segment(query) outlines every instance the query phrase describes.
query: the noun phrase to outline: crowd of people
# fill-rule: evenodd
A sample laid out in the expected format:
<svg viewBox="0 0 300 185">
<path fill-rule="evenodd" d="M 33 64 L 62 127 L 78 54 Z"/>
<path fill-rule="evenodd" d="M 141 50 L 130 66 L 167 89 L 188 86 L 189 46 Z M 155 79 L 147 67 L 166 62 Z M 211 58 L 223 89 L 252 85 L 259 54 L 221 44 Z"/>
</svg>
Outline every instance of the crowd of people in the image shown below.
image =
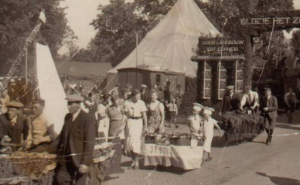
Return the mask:
<svg viewBox="0 0 300 185">
<path fill-rule="evenodd" d="M 27 105 L 29 100 L 21 100 L 22 93 L 17 90 L 15 81 L 11 80 L 7 91 L 2 89 L 1 98 L 0 135 L 1 140 L 9 138 L 10 143 L 23 148 L 24 151 L 35 152 L 56 152 L 60 159 L 56 171 L 56 184 L 70 184 L 73 179 L 78 184 L 84 184 L 89 166 L 92 164 L 94 146 L 96 142 L 96 138 L 107 141 L 117 137 L 121 138 L 124 154 L 132 157 L 132 163 L 130 168 L 139 169 L 139 157 L 141 153 L 142 143 L 141 139 L 144 133 L 162 134 L 166 132 L 165 127 L 166 119 L 169 115 L 169 128 L 173 123 L 176 128 L 178 127 L 177 118 L 178 112 L 184 93 L 180 85 L 176 85 L 176 90 L 171 90 L 171 82 L 166 83 L 165 89 L 159 88 L 156 84 L 150 89 L 143 83 L 139 89 L 133 90 L 132 86 L 128 85 L 123 89 L 116 87 L 109 92 L 99 92 L 96 85 L 87 95 L 83 95 L 80 91 L 75 90 L 67 93 L 67 99 L 69 111 L 65 118 L 63 127 L 58 137 L 43 112 L 46 102 L 38 96 L 34 97 L 34 93 L 31 94 L 30 106 Z M 264 117 L 265 123 L 265 129 L 268 135 L 266 142 L 267 145 L 271 144 L 272 136 L 274 131 L 278 107 L 277 98 L 273 96 L 270 88 L 266 88 L 264 97 L 260 97 L 258 93 L 252 90 L 250 86 L 246 86 L 242 95 L 234 92 L 234 86 L 227 86 L 227 92 L 223 98 L 220 115 L 233 111 L 240 113 L 253 114 L 260 114 Z M 222 132 L 216 120 L 211 117 L 215 109 L 206 107 L 194 102 L 192 115 L 188 117 L 188 125 L 191 134 L 196 135 L 205 136 L 203 157 L 203 161 L 211 161 L 211 145 L 214 134 L 214 127 L 216 127 L 222 136 Z M 287 108 L 292 112 L 296 103 L 296 99 L 294 93 L 290 90 L 285 97 Z M 27 114 L 23 113 L 24 106 L 30 109 Z M 0 152 L 5 154 L 5 148 L 3 145 Z M 14 93 L 19 93 L 18 97 Z"/>
<path fill-rule="evenodd" d="M 177 127 L 176 117 L 178 113 L 178 104 L 176 101 L 180 102 L 184 93 L 181 89 L 180 85 L 177 86 L 175 93 L 171 93 L 169 82 L 163 90 L 155 85 L 150 90 L 144 83 L 139 90 L 133 90 L 131 84 L 121 90 L 117 87 L 107 93 L 98 91 L 97 86 L 86 95 L 82 94 L 81 91 L 74 90 L 67 93 L 67 98 L 69 113 L 65 116 L 64 125 L 60 133 L 54 133 L 54 126 L 50 124 L 43 112 L 46 105 L 46 101 L 31 93 L 31 101 L 22 101 L 21 98 L 27 92 L 20 92 L 16 87 L 15 81 L 11 80 L 8 86 L 8 90 L 16 94 L 7 93 L 5 89 L 1 91 L 1 106 L 0 125 L 1 153 L 7 153 L 7 141 L 10 147 L 22 148 L 23 151 L 30 152 L 40 152 L 57 153 L 59 158 L 56 172 L 55 183 L 60 184 L 70 184 L 70 179 L 76 180 L 76 184 L 84 184 L 88 167 L 92 163 L 95 138 L 100 138 L 107 141 L 118 136 L 122 141 L 123 149 L 125 154 L 131 156 L 132 160 L 131 167 L 135 169 L 139 168 L 139 156 L 141 152 L 141 138 L 144 133 L 165 133 L 165 118 L 169 111 L 172 118 L 172 122 Z M 23 112 L 26 107 L 27 112 Z"/>
</svg>

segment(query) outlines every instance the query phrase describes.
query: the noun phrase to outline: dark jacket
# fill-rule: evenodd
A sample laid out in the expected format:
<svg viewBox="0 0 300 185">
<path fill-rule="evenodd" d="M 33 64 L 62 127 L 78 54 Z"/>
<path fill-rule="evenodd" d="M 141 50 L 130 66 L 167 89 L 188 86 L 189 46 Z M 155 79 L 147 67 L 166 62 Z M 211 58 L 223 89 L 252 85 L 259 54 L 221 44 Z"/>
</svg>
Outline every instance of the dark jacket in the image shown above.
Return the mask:
<svg viewBox="0 0 300 185">
<path fill-rule="evenodd" d="M 78 167 L 82 164 L 89 165 L 93 163 L 93 155 L 95 143 L 95 135 L 96 123 L 95 116 L 88 114 L 81 110 L 79 114 L 76 119 L 72 122 L 72 114 L 67 114 L 65 118 L 65 122 L 61 132 L 59 136 L 59 140 L 58 147 L 59 155 L 62 156 L 73 154 L 78 154 L 72 157 L 73 162 L 76 167 Z"/>
<path fill-rule="evenodd" d="M 144 94 L 141 89 L 141 100 L 145 102 L 146 105 L 150 103 L 151 101 L 150 94 L 148 90 L 146 90 Z"/>
<path fill-rule="evenodd" d="M 231 96 L 229 94 L 226 94 L 226 96 L 225 94 L 223 98 L 221 111 L 223 113 L 225 113 L 232 110 L 231 100 L 232 100 Z"/>
<path fill-rule="evenodd" d="M 5 135 L 9 136 L 12 140 L 11 143 L 16 144 L 21 144 L 22 140 L 24 141 L 27 139 L 28 133 L 28 125 L 26 120 L 20 116 L 17 116 L 17 120 L 14 126 L 13 127 L 8 118 L 8 113 L 0 115 L 0 142 Z"/>
<path fill-rule="evenodd" d="M 261 105 L 261 107 L 263 115 L 270 115 L 268 116 L 272 119 L 276 119 L 278 115 L 277 114 L 278 105 L 277 98 L 275 96 L 271 96 L 268 100 L 267 97 L 263 97 Z M 268 111 L 266 111 L 262 110 L 266 107 L 268 107 Z"/>
</svg>

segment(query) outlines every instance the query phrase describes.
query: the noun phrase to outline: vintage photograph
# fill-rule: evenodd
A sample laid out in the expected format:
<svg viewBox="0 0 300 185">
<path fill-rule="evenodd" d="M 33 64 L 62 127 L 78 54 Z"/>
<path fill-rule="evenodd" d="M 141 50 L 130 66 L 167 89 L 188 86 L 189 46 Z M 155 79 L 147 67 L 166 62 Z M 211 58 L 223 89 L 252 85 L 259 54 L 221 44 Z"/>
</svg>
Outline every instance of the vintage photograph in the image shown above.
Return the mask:
<svg viewBox="0 0 300 185">
<path fill-rule="evenodd" d="M 0 185 L 300 185 L 300 9 L 300 0 L 0 0 Z"/>
</svg>

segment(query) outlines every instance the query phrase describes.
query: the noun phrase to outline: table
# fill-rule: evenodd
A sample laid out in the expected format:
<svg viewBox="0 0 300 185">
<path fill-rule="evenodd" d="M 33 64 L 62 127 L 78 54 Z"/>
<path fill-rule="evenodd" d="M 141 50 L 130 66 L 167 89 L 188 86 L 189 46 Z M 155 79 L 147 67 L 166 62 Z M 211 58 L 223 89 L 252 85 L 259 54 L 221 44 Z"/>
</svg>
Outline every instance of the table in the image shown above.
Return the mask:
<svg viewBox="0 0 300 185">
<path fill-rule="evenodd" d="M 242 114 L 234 112 L 228 112 L 222 116 L 222 121 L 223 125 L 222 126 L 225 131 L 225 135 L 227 139 L 228 142 L 232 141 L 237 142 L 252 140 L 264 129 L 264 118 L 258 114 Z"/>
<path fill-rule="evenodd" d="M 190 143 L 191 143 L 190 139 L 177 138 L 177 141 L 169 142 L 174 144 L 165 145 L 159 144 L 152 142 L 154 140 L 145 139 L 145 143 L 143 147 L 142 154 L 144 158 L 143 162 L 145 166 L 154 166 L 159 165 L 167 167 L 172 166 L 180 168 L 184 170 L 191 170 L 196 169 L 201 167 L 203 152 L 203 142 L 198 141 L 198 146 L 192 148 Z"/>
</svg>

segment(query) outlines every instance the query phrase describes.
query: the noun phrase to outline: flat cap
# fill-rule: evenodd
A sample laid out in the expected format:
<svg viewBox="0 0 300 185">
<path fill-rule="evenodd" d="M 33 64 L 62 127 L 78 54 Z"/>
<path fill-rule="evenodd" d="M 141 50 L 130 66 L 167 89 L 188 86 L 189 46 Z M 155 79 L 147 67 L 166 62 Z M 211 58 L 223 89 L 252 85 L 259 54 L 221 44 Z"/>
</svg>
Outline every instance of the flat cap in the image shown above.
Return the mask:
<svg viewBox="0 0 300 185">
<path fill-rule="evenodd" d="M 147 88 L 147 85 L 143 84 L 142 83 L 141 88 Z"/>
<path fill-rule="evenodd" d="M 83 102 L 84 100 L 84 98 L 82 96 L 74 94 L 70 95 L 68 95 L 66 99 L 68 102 Z"/>
<path fill-rule="evenodd" d="M 263 89 L 266 91 L 271 91 L 272 92 L 271 88 L 267 87 Z"/>
<path fill-rule="evenodd" d="M 234 89 L 234 86 L 232 85 L 228 86 L 227 85 L 227 89 L 231 90 Z"/>
<path fill-rule="evenodd" d="M 13 102 L 8 103 L 7 107 L 18 108 L 23 108 L 24 106 L 21 102 L 11 101 Z"/>
</svg>

